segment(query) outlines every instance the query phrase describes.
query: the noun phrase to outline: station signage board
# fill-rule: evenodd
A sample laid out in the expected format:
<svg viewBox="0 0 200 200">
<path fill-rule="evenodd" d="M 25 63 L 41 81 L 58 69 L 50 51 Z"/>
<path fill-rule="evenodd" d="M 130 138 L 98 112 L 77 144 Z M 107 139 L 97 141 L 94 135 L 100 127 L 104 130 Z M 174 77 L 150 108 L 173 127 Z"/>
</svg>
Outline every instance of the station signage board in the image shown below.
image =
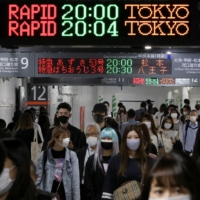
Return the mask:
<svg viewBox="0 0 200 200">
<path fill-rule="evenodd" d="M 40 2 L 32 0 L 28 2 L 24 0 L 17 3 L 9 3 L 9 1 L 4 1 L 4 3 L 0 3 L 0 27 L 6 27 L 0 31 L 0 43 L 20 45 L 26 44 L 33 45 L 122 45 L 144 45 L 148 44 L 155 45 L 175 45 L 182 44 L 183 40 L 185 45 L 189 45 L 196 44 L 198 36 L 200 32 L 198 28 L 194 26 L 198 12 L 198 2 L 186 0 L 167 0 L 163 1 L 155 0 L 129 0 L 125 1 L 121 0 L 116 1 L 112 0 L 106 2 L 102 0 L 96 1 L 92 1 L 84 0 L 80 2 L 76 1 L 67 1 L 62 0 L 58 2 L 54 2 L 42 0 Z"/>
<path fill-rule="evenodd" d="M 31 76 L 30 71 L 30 54 L 28 53 L 0 53 L 0 77 L 29 77 Z"/>
</svg>

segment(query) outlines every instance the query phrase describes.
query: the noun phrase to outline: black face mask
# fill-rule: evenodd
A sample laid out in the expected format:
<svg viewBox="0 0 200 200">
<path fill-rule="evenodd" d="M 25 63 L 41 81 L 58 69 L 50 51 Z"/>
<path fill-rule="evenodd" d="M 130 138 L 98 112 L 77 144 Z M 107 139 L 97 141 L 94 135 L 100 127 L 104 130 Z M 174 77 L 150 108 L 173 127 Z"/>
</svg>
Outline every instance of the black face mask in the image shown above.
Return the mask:
<svg viewBox="0 0 200 200">
<path fill-rule="evenodd" d="M 102 123 L 104 120 L 103 116 L 104 118 L 104 116 L 100 114 L 97 114 L 93 116 L 94 121 L 97 123 Z"/>
<path fill-rule="evenodd" d="M 101 147 L 106 150 L 108 150 L 112 149 L 113 145 L 113 142 L 101 142 Z"/>
<path fill-rule="evenodd" d="M 69 117 L 62 115 L 64 116 L 59 116 L 59 120 L 62 124 L 66 124 L 68 122 L 69 118 Z"/>
</svg>

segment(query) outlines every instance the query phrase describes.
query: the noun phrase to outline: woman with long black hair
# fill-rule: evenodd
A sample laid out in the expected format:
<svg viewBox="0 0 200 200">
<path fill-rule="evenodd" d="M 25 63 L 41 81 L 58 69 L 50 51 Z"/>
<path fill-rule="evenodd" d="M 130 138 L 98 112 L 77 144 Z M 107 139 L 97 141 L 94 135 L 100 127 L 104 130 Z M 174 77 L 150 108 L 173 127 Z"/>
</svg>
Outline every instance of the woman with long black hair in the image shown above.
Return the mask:
<svg viewBox="0 0 200 200">
<path fill-rule="evenodd" d="M 37 198 L 36 192 L 36 188 L 30 176 L 30 158 L 27 147 L 26 148 L 25 144 L 18 140 L 10 139 L 12 140 L 4 140 L 3 143 L 5 147 L 6 154 L 6 158 L 4 164 L 4 168 L 0 176 L 0 199 L 3 200 L 36 200 Z"/>
</svg>

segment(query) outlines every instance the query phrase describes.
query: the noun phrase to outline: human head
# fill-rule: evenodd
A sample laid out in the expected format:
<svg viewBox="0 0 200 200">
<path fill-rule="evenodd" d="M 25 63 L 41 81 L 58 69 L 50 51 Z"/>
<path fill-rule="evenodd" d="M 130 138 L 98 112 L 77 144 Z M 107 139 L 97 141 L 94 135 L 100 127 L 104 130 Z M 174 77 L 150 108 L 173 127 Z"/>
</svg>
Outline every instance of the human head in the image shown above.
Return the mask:
<svg viewBox="0 0 200 200">
<path fill-rule="evenodd" d="M 129 155 L 131 151 L 132 150 L 128 147 L 127 142 L 133 139 L 134 140 L 138 140 L 140 141 L 139 146 L 135 151 L 135 157 L 141 159 L 143 159 L 145 156 L 145 149 L 143 139 L 143 137 L 140 126 L 138 125 L 130 125 L 125 128 L 121 143 L 120 150 L 121 163 L 120 166 L 118 173 L 120 175 L 125 175 L 125 171 L 127 167 L 128 163 Z"/>
<path fill-rule="evenodd" d="M 33 123 L 35 121 L 36 117 L 36 109 L 32 107 L 29 109 L 32 114 L 33 119 Z"/>
<path fill-rule="evenodd" d="M 129 109 L 127 113 L 128 119 L 135 119 L 135 115 L 136 115 L 134 110 L 133 109 Z"/>
<path fill-rule="evenodd" d="M 45 107 L 41 106 L 40 109 L 40 113 L 43 112 L 47 112 Z"/>
<path fill-rule="evenodd" d="M 96 146 L 97 142 L 97 137 L 98 139 L 101 130 L 100 129 L 99 125 L 95 123 L 91 123 L 87 125 L 85 129 L 86 139 L 87 144 L 92 147 Z"/>
<path fill-rule="evenodd" d="M 157 135 L 156 130 L 155 124 L 153 118 L 150 114 L 144 114 L 141 118 L 141 122 L 144 123 L 146 123 L 147 127 L 151 130 L 153 134 Z M 147 125 L 150 124 L 150 127 Z"/>
<path fill-rule="evenodd" d="M 20 110 L 18 110 L 14 112 L 14 115 L 12 119 L 14 123 L 17 123 L 18 122 L 20 117 L 21 117 L 22 113 Z"/>
<path fill-rule="evenodd" d="M 61 124 L 62 125 L 67 124 L 69 119 L 69 117 L 70 119 L 72 115 L 71 112 L 71 107 L 68 103 L 64 102 L 62 103 L 60 103 L 57 108 L 57 115 L 56 113 L 58 120 L 59 118 L 59 120 Z"/>
<path fill-rule="evenodd" d="M 157 107 L 154 107 L 153 110 L 153 115 L 155 115 L 158 111 Z"/>
<path fill-rule="evenodd" d="M 19 129 L 21 130 L 25 130 L 33 128 L 33 121 L 31 115 L 26 112 L 24 112 L 21 116 L 19 120 Z"/>
<path fill-rule="evenodd" d="M 2 128 L 4 129 L 0 129 L 0 140 L 5 139 L 12 138 L 12 134 L 10 130 L 6 128 Z"/>
<path fill-rule="evenodd" d="M 161 104 L 159 110 L 162 114 L 166 108 L 166 105 L 165 104 Z"/>
<path fill-rule="evenodd" d="M 22 196 L 26 197 L 29 193 L 33 195 L 36 191 L 36 189 L 32 180 L 31 181 L 30 172 L 30 157 L 28 149 L 25 144 L 21 141 L 13 139 L 9 139 L 11 140 L 3 140 L 3 143 L 5 147 L 6 153 L 6 159 L 5 163 L 4 168 L 10 168 L 14 167 L 10 172 L 10 178 L 14 181 L 12 186 L 9 191 L 9 193 L 7 197 L 7 199 L 13 199 L 12 196 L 16 199 L 21 199 Z"/>
<path fill-rule="evenodd" d="M 151 100 L 149 98 L 146 102 L 148 105 L 151 104 Z"/>
<path fill-rule="evenodd" d="M 141 108 L 146 108 L 146 102 L 142 102 L 140 105 Z"/>
<path fill-rule="evenodd" d="M 107 117 L 106 122 L 107 125 L 112 128 L 116 130 L 119 130 L 119 125 L 116 121 L 116 120 L 111 117 Z"/>
<path fill-rule="evenodd" d="M 126 110 L 125 106 L 121 103 L 118 103 L 118 108 L 119 106 L 118 113 L 119 114 L 123 113 L 126 114 Z"/>
<path fill-rule="evenodd" d="M 114 156 L 119 153 L 119 142 L 117 134 L 115 130 L 111 128 L 106 128 L 102 130 L 100 134 L 98 139 L 97 146 L 94 158 L 94 168 L 96 171 L 96 166 L 98 163 L 100 167 L 101 165 L 100 160 L 102 160 L 103 152 L 104 149 L 102 147 L 102 141 L 108 140 L 106 141 L 108 142 L 112 142 L 111 156 Z"/>
<path fill-rule="evenodd" d="M 167 116 L 163 119 L 161 127 L 163 129 L 168 129 L 173 130 L 174 126 L 174 124 L 173 120 L 171 116 Z M 168 127 L 165 125 L 167 125 L 169 124 L 172 126 Z"/>
<path fill-rule="evenodd" d="M 168 114 L 170 114 L 172 109 L 175 109 L 175 106 L 172 104 L 171 103 L 168 107 Z"/>
<path fill-rule="evenodd" d="M 189 106 L 185 105 L 183 108 L 183 115 L 187 115 L 190 111 L 191 110 Z"/>
<path fill-rule="evenodd" d="M 198 112 L 200 109 L 200 105 L 198 104 L 197 105 L 196 103 L 195 108 Z"/>
<path fill-rule="evenodd" d="M 196 122 L 197 118 L 198 120 L 198 115 L 196 110 L 191 110 L 190 113 L 190 118 L 191 122 Z"/>
<path fill-rule="evenodd" d="M 68 138 L 70 138 L 70 132 L 66 129 L 61 128 L 63 127 L 56 127 L 53 129 L 52 136 L 52 137 L 48 144 L 48 149 L 51 148 L 52 148 L 56 145 L 59 144 L 61 145 L 63 141 L 63 139 Z"/>
<path fill-rule="evenodd" d="M 1 119 L 0 120 L 0 129 L 2 129 L 6 128 L 6 124 L 5 120 Z"/>
<path fill-rule="evenodd" d="M 107 111 L 109 111 L 109 109 L 110 105 L 108 101 L 104 101 L 103 104 L 107 107 Z"/>
<path fill-rule="evenodd" d="M 186 105 L 190 106 L 188 105 L 190 105 L 190 100 L 188 99 L 184 99 L 185 106 Z"/>
<path fill-rule="evenodd" d="M 158 198 L 164 198 L 171 197 L 183 194 L 188 194 L 188 193 L 192 196 L 191 200 L 198 200 L 199 198 L 200 178 L 199 171 L 196 165 L 193 160 L 189 156 L 182 152 L 177 152 L 173 151 L 175 152 L 168 153 L 161 156 L 156 159 L 154 164 L 147 175 L 146 180 L 141 197 L 142 200 L 149 200 L 149 198 L 157 197 Z"/>
<path fill-rule="evenodd" d="M 95 122 L 99 124 L 103 123 L 107 117 L 107 115 L 108 111 L 106 106 L 102 103 L 99 103 L 95 104 L 92 111 L 92 115 Z"/>
<path fill-rule="evenodd" d="M 172 109 L 170 113 L 170 115 L 172 118 L 173 119 L 179 119 L 180 115 L 180 114 L 177 109 Z"/>
</svg>

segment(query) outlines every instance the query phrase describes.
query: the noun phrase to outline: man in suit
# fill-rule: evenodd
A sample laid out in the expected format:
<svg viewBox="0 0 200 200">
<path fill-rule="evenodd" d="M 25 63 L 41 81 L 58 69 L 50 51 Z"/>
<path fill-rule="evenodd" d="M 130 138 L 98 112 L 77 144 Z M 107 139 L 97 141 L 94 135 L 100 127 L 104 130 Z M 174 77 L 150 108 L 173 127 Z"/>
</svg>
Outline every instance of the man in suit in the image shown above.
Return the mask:
<svg viewBox="0 0 200 200">
<path fill-rule="evenodd" d="M 136 125 L 137 123 L 135 120 L 135 111 L 133 109 L 129 109 L 127 113 L 128 120 L 129 121 L 121 125 L 121 138 L 123 135 L 124 131 L 127 126 L 132 125 Z"/>
<path fill-rule="evenodd" d="M 98 124 L 92 123 L 94 124 L 90 124 L 86 127 L 85 131 L 87 146 L 77 151 L 77 155 L 79 162 L 80 181 L 81 187 L 80 185 L 81 193 L 81 200 L 86 200 L 86 198 L 84 188 L 84 184 L 85 166 L 87 161 L 89 157 L 95 153 L 97 144 L 97 140 L 99 136 L 101 130 Z"/>
</svg>

